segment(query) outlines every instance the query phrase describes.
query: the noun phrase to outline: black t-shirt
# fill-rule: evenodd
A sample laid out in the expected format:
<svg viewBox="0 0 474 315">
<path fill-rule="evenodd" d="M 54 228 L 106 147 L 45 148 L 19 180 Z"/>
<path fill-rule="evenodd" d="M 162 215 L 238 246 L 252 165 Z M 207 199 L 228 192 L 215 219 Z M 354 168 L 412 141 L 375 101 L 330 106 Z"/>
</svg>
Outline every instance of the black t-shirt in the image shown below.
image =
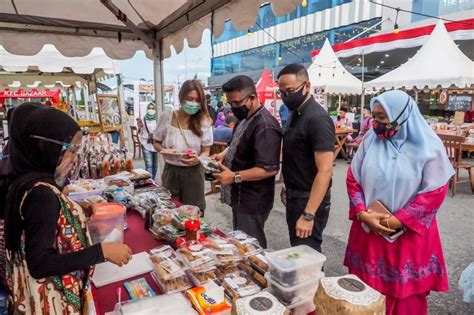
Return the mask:
<svg viewBox="0 0 474 315">
<path fill-rule="evenodd" d="M 312 185 L 315 177 L 318 171 L 316 165 L 314 155 L 315 152 L 334 151 L 336 141 L 335 134 L 335 127 L 333 122 L 327 111 L 318 104 L 312 96 L 308 101 L 295 111 L 293 111 L 284 131 L 283 142 L 283 159 L 282 170 L 286 188 L 294 190 L 307 192 L 311 191 Z"/>
<path fill-rule="evenodd" d="M 265 108 L 261 107 L 255 114 L 253 120 L 249 123 L 240 140 L 231 166 L 231 171 L 240 171 L 249 169 L 255 167 L 260 167 L 268 171 L 278 171 L 280 159 L 281 141 L 282 133 L 278 122 Z M 253 214 L 266 214 L 272 209 L 274 200 L 275 188 L 275 176 L 257 181 L 242 182 L 241 184 L 232 184 L 231 197 L 231 203 L 233 208 L 244 213 Z"/>
</svg>

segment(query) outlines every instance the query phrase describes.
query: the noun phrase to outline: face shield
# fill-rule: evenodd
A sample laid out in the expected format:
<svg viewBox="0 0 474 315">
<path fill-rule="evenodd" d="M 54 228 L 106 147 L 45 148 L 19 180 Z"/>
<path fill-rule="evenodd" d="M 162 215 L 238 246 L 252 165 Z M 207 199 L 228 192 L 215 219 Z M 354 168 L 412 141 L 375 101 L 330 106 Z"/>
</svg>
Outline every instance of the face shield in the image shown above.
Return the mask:
<svg viewBox="0 0 474 315">
<path fill-rule="evenodd" d="M 57 140 L 39 136 L 30 136 L 33 138 L 62 146 L 60 156 L 56 167 L 54 176 L 56 184 L 60 187 L 65 187 L 69 182 L 77 179 L 78 178 L 81 167 L 85 160 L 87 149 L 86 142 L 81 133 L 77 133 L 70 143 L 62 142 Z"/>
</svg>

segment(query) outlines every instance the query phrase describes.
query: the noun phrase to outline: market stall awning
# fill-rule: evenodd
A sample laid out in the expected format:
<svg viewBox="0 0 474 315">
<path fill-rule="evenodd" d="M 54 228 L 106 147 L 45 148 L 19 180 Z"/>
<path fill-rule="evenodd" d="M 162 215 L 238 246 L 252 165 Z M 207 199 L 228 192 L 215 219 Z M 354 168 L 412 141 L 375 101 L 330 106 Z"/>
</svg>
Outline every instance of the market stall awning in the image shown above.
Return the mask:
<svg viewBox="0 0 474 315">
<path fill-rule="evenodd" d="M 359 55 L 363 53 L 366 55 L 373 53 L 391 51 L 397 49 L 402 49 L 422 46 L 435 28 L 435 24 L 426 26 L 404 30 L 402 30 L 398 33 L 392 32 L 354 40 L 333 45 L 332 48 L 339 58 L 347 58 Z M 474 18 L 453 22 L 449 22 L 444 25 L 452 39 L 457 41 L 470 40 L 474 40 Z M 321 49 L 311 51 L 312 58 L 319 53 Z"/>
<path fill-rule="evenodd" d="M 384 75 L 365 84 L 366 88 L 383 89 L 401 88 L 404 87 L 410 89 L 414 87 L 421 89 L 426 86 L 430 88 L 455 86 L 459 88 L 469 87 L 474 84 L 474 64 L 468 57 L 463 54 L 451 38 L 443 23 L 440 20 L 431 34 L 419 51 L 413 57 L 396 69 Z"/>
<path fill-rule="evenodd" d="M 5 71 L 0 73 L 0 85 L 14 87 L 18 85 L 36 87 L 40 85 L 54 85 L 58 84 L 63 86 L 80 85 L 86 83 L 86 75 L 93 75 L 96 80 L 101 81 L 120 73 L 120 63 L 106 56 L 102 49 L 98 48 L 94 48 L 87 56 L 81 57 L 64 57 L 53 45 L 45 45 L 38 54 L 31 56 L 15 55 L 8 52 L 0 45 L 0 70 Z"/>
<path fill-rule="evenodd" d="M 353 75 L 343 66 L 334 52 L 327 38 L 322 48 L 313 60 L 312 64 L 308 67 L 308 72 L 311 83 L 312 86 L 318 88 L 324 88 L 325 93 L 334 94 L 361 94 L 362 90 L 362 82 Z"/>
<path fill-rule="evenodd" d="M 96 47 L 102 48 L 109 57 L 115 59 L 127 59 L 133 57 L 136 51 L 144 50 L 149 57 L 153 56 L 152 49 L 161 47 L 162 53 L 161 57 L 165 58 L 171 56 L 171 45 L 179 53 L 183 48 L 185 38 L 191 48 L 200 46 L 203 30 L 207 28 L 212 29 L 216 38 L 223 33 L 225 21 L 231 19 L 234 27 L 239 31 L 254 26 L 260 5 L 269 0 L 136 0 L 132 1 L 118 0 L 44 0 L 40 2 L 28 0 L 0 0 L 0 43 L 9 53 L 20 55 L 33 55 L 38 53 L 45 44 L 52 44 L 66 57 L 86 56 Z M 275 14 L 281 16 L 294 10 L 302 1 L 292 0 L 280 1 L 269 1 Z"/>
</svg>

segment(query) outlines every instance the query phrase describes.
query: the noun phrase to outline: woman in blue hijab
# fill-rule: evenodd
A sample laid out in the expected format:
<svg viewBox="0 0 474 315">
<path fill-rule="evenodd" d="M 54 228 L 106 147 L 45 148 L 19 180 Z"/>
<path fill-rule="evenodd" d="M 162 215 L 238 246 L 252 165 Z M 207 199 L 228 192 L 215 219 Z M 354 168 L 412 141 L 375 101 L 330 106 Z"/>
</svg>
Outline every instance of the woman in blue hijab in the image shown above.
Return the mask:
<svg viewBox="0 0 474 315">
<path fill-rule="evenodd" d="M 394 90 L 386 92 L 371 100 L 371 108 L 374 117 L 373 128 L 365 136 L 347 174 L 347 185 L 350 202 L 350 218 L 353 222 L 349 238 L 344 264 L 349 268 L 349 272 L 355 274 L 372 287 L 386 295 L 386 314 L 427 314 L 427 297 L 430 291 L 448 291 L 447 274 L 435 215 L 443 202 L 448 188 L 448 183 L 454 172 L 442 142 L 429 126 L 421 114 L 415 101 L 403 91 Z"/>
</svg>

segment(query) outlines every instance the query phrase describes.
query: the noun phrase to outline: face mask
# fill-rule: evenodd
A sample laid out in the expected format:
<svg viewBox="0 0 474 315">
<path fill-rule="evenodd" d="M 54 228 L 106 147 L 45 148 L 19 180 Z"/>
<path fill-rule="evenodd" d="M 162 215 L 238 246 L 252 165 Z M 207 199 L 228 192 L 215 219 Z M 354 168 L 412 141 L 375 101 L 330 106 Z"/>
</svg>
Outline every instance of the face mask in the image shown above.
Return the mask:
<svg viewBox="0 0 474 315">
<path fill-rule="evenodd" d="M 306 99 L 308 94 L 309 93 L 303 94 L 304 87 L 289 95 L 285 94 L 281 95 L 282 100 L 289 110 L 293 111 L 299 108 L 303 103 Z"/>
<path fill-rule="evenodd" d="M 410 101 L 410 97 L 402 111 L 395 120 L 390 123 L 383 123 L 378 121 L 374 119 L 373 122 L 373 128 L 375 133 L 379 139 L 387 140 L 393 138 L 396 134 L 400 128 L 402 124 L 403 124 L 407 121 L 409 116 L 410 116 L 411 110 L 411 108 L 408 116 L 405 120 L 398 124 L 398 120 L 402 115 L 408 107 Z"/>
<path fill-rule="evenodd" d="M 232 112 L 236 118 L 240 121 L 246 119 L 250 110 L 247 108 L 245 104 L 243 106 L 237 107 L 231 107 Z"/>
<path fill-rule="evenodd" d="M 190 115 L 194 115 L 200 111 L 201 107 L 201 105 L 197 102 L 186 101 L 183 105 L 182 103 L 182 108 L 186 113 Z"/>
<path fill-rule="evenodd" d="M 156 111 L 152 109 L 149 109 L 147 112 L 147 114 L 151 116 L 155 115 Z"/>
</svg>

